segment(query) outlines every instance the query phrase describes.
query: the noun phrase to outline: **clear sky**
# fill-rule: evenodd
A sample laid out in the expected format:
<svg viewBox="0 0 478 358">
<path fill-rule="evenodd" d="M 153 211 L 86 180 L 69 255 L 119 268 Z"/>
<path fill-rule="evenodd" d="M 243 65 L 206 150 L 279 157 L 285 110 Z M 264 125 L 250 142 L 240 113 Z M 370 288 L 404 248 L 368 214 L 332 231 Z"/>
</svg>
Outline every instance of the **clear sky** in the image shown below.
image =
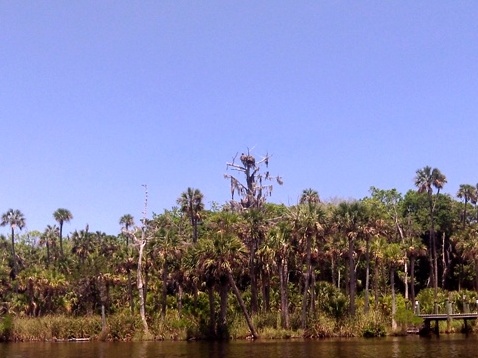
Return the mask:
<svg viewBox="0 0 478 358">
<path fill-rule="evenodd" d="M 207 208 L 212 200 L 221 204 L 229 199 L 229 184 L 224 178 L 227 160 L 251 147 L 257 158 L 266 153 L 272 154 L 269 170 L 284 177 L 284 186 L 275 186 L 270 202 L 295 204 L 302 190 L 311 187 L 323 198 L 364 198 L 372 185 L 385 189 L 396 188 L 403 193 L 412 188 L 416 170 L 427 165 L 439 168 L 449 179 L 444 191 L 454 195 L 461 183 L 478 183 L 478 1 L 87 1 L 0 1 L 0 142 L 1 148 L 0 213 L 12 208 L 24 212 L 28 230 L 41 230 L 54 222 L 52 214 L 59 207 L 70 209 L 75 219 L 64 227 L 66 232 L 84 228 L 88 222 L 90 230 L 118 234 L 120 216 L 129 212 L 139 220 L 143 207 L 143 183 L 149 186 L 149 214 L 172 208 L 181 192 L 192 186 L 203 191 Z M 0 233 L 8 233 L 8 228 L 0 228 Z"/>
</svg>

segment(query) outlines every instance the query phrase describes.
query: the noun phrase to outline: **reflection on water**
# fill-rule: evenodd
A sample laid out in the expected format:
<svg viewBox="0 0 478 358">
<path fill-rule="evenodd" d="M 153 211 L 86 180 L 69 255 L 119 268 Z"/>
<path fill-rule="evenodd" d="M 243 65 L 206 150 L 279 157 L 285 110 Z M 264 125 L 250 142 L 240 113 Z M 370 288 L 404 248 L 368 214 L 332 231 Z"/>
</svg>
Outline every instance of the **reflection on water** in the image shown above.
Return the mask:
<svg viewBox="0 0 478 358">
<path fill-rule="evenodd" d="M 414 357 L 453 358 L 474 356 L 475 347 L 478 342 L 478 337 L 474 336 L 454 335 L 443 335 L 438 338 L 421 338 L 417 336 L 403 337 L 394 337 L 378 339 L 347 339 L 305 340 L 258 341 L 254 342 L 246 341 L 235 341 L 227 343 L 207 342 L 145 342 L 123 343 L 88 342 L 62 343 L 22 343 L 0 344 L 0 358 L 19 357 L 90 358 L 154 358 L 187 358 L 191 357 L 214 358 L 258 358 L 263 357 L 310 358 L 314 357 L 341 358 L 362 357 L 360 358 Z"/>
</svg>

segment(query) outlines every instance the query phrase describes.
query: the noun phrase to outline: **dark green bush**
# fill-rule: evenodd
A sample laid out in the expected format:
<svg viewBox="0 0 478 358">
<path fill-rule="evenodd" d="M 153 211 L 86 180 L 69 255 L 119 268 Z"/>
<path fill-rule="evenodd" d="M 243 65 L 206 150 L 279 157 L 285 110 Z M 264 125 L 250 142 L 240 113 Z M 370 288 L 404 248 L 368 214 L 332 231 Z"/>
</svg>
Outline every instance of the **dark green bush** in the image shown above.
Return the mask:
<svg viewBox="0 0 478 358">
<path fill-rule="evenodd" d="M 11 316 L 10 315 L 6 315 L 1 318 L 0 323 L 0 341 L 3 342 L 9 341 L 13 331 L 13 320 Z"/>
<path fill-rule="evenodd" d="M 362 332 L 362 336 L 366 338 L 378 337 L 382 337 L 386 335 L 386 331 L 385 327 L 382 323 L 378 322 L 369 322 L 364 328 Z"/>
</svg>

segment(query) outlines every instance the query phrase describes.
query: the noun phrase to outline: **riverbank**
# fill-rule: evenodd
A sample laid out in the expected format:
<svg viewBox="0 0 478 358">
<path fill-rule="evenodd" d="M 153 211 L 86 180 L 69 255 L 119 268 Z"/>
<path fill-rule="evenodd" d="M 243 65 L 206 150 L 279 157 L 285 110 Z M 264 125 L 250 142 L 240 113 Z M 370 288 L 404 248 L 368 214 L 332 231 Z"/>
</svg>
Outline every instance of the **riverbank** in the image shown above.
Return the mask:
<svg viewBox="0 0 478 358">
<path fill-rule="evenodd" d="M 28 317 L 19 317 L 3 316 L 0 326 L 1 341 L 25 342 L 30 341 L 73 341 L 84 340 L 107 341 L 131 341 L 160 340 L 177 341 L 206 340 L 215 338 L 207 335 L 208 327 L 190 317 L 181 317 L 172 313 L 163 318 L 159 317 L 150 321 L 149 334 L 144 334 L 140 317 L 127 314 L 118 314 L 107 317 L 103 326 L 101 316 L 94 315 L 79 317 L 60 316 Z M 338 337 L 381 337 L 389 335 L 405 335 L 410 326 L 402 325 L 399 329 L 392 331 L 388 324 L 388 319 L 378 314 L 371 313 L 367 315 L 359 314 L 353 318 L 345 319 L 338 321 L 330 317 L 323 315 L 311 321 L 307 330 L 298 328 L 298 322 L 294 322 L 292 329 L 286 329 L 278 328 L 276 315 L 258 315 L 253 318 L 261 339 L 269 340 L 286 339 L 314 339 Z M 250 332 L 244 320 L 239 316 L 233 316 L 228 325 L 228 335 L 233 340 L 250 339 Z M 449 333 L 460 332 L 461 328 L 459 322 L 453 322 L 452 329 Z M 448 329 L 444 324 L 439 330 L 444 333 Z"/>
</svg>

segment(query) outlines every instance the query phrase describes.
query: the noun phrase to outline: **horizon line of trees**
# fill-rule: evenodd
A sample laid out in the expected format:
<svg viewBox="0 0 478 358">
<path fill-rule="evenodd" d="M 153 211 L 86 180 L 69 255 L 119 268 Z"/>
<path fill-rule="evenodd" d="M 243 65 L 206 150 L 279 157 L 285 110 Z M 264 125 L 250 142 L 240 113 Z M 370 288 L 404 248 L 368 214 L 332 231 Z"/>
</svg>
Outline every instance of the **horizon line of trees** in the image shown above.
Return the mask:
<svg viewBox="0 0 478 358">
<path fill-rule="evenodd" d="M 478 292 L 478 186 L 462 184 L 455 198 L 441 192 L 446 183 L 446 177 L 438 168 L 425 167 L 415 172 L 415 187 L 403 195 L 395 189 L 386 190 L 373 187 L 365 198 L 334 203 L 321 201 L 318 192 L 311 188 L 303 190 L 298 203 L 290 206 L 267 203 L 266 198 L 271 195 L 273 181 L 282 185 L 282 177 L 270 175 L 268 168 L 270 155 L 258 160 L 248 151 L 227 163 L 228 173 L 224 176 L 231 184 L 231 202 L 205 210 L 201 190 L 189 187 L 177 199 L 178 206 L 147 218 L 145 212 L 138 226 L 130 213 L 119 218 L 121 232 L 117 235 L 107 235 L 101 231 L 77 230 L 63 238 L 63 224 L 73 220 L 72 212 L 63 208 L 56 210 L 53 216 L 58 225 L 48 225 L 42 233 L 19 234 L 27 221 L 21 211 L 10 209 L 1 216 L 1 225 L 11 227 L 10 239 L 0 235 L 0 243 L 4 248 L 0 256 L 0 294 L 5 312 L 35 316 L 50 314 L 90 314 L 105 311 L 109 314 L 125 311 L 141 314 L 145 327 L 158 315 L 162 319 L 170 309 L 196 316 L 206 327 L 210 337 L 227 337 L 229 311 L 236 310 L 243 314 L 253 337 L 259 336 L 252 319 L 255 314 L 275 312 L 279 315 L 281 328 L 306 327 L 322 313 L 336 317 L 356 314 L 357 310 L 383 309 L 385 297 L 392 296 L 392 302 L 388 312 L 393 318 L 396 312 L 396 295 L 401 295 L 412 306 L 421 290 L 428 288 L 435 292 L 435 300 L 440 290 L 466 290 Z"/>
</svg>

